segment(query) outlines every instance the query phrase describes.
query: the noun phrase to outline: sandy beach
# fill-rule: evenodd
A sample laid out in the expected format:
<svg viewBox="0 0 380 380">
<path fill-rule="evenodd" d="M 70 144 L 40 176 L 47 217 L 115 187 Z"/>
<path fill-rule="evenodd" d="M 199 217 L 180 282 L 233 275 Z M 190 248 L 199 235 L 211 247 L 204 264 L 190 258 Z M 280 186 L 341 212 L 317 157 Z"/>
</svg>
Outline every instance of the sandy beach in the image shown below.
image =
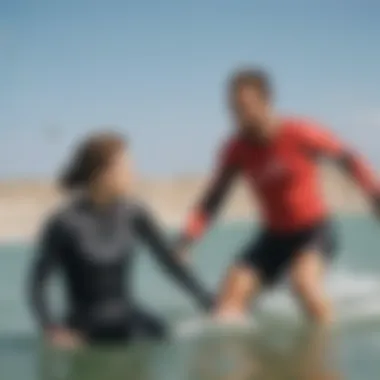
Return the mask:
<svg viewBox="0 0 380 380">
<path fill-rule="evenodd" d="M 0 241 L 28 241 L 33 239 L 41 222 L 54 206 L 60 202 L 61 196 L 52 182 L 39 180 L 0 181 Z M 137 185 L 137 191 L 146 203 L 150 205 L 165 223 L 172 226 L 178 224 L 184 217 L 188 209 L 205 186 L 205 181 L 200 177 L 183 176 L 178 178 L 164 179 L 143 179 Z M 347 213 L 361 213 L 366 211 L 367 205 L 361 194 L 348 178 L 344 177 L 333 168 L 327 166 L 321 168 L 322 186 L 327 202 L 332 208 L 334 212 Z M 254 199 L 250 199 L 245 188 L 244 184 L 238 184 L 223 210 L 222 217 L 226 220 L 253 218 L 257 217 L 257 210 Z"/>
</svg>

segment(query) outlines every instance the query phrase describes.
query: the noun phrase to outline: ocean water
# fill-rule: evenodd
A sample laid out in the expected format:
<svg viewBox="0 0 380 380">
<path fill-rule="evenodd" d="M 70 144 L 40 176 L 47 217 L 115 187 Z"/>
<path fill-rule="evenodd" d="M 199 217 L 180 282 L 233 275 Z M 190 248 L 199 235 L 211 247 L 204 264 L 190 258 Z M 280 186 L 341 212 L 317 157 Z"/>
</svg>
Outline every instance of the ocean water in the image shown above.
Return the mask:
<svg viewBox="0 0 380 380">
<path fill-rule="evenodd" d="M 303 380 L 325 379 L 380 380 L 380 226 L 368 218 L 340 218 L 337 223 L 341 244 L 338 258 L 331 269 L 327 279 L 327 287 L 333 298 L 339 319 L 331 332 L 310 331 L 304 327 L 302 316 L 286 287 L 286 282 L 262 297 L 252 314 L 255 329 L 200 329 L 199 314 L 189 299 L 174 286 L 157 268 L 147 252 L 142 251 L 139 257 L 135 283 L 140 298 L 154 310 L 167 318 L 173 329 L 173 338 L 170 343 L 160 344 L 144 343 L 127 347 L 94 349 L 71 353 L 48 350 L 41 344 L 27 309 L 26 274 L 30 259 L 31 247 L 16 244 L 0 246 L 0 379 L 5 380 L 72 380 L 117 380 L 121 379 L 188 380 L 234 379 Z M 216 289 L 229 262 L 254 232 L 253 225 L 241 222 L 216 227 L 194 251 L 194 266 L 209 287 Z M 52 303 L 58 310 L 63 307 L 59 281 L 52 283 L 50 295 Z"/>
</svg>

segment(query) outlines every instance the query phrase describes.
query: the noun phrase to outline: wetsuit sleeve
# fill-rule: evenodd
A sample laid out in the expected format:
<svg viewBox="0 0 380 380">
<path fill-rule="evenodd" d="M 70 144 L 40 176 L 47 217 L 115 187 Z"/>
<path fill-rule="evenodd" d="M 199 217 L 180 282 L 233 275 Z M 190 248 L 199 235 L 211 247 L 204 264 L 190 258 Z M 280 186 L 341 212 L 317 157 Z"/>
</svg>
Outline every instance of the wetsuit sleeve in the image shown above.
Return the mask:
<svg viewBox="0 0 380 380">
<path fill-rule="evenodd" d="M 308 126 L 303 126 L 297 130 L 297 137 L 301 139 L 302 145 L 310 154 L 325 157 L 331 159 L 350 175 L 354 180 L 371 198 L 376 200 L 379 199 L 380 190 L 378 180 L 374 172 L 362 157 L 349 148 L 344 144 L 335 136 L 331 133 L 318 126 L 306 125 Z"/>
<path fill-rule="evenodd" d="M 52 218 L 45 226 L 42 231 L 31 266 L 29 289 L 29 298 L 34 316 L 39 324 L 43 328 L 47 328 L 54 325 L 53 318 L 48 306 L 47 302 L 46 287 L 49 276 L 56 267 L 58 262 L 58 257 L 63 245 L 62 240 L 62 230 L 58 221 Z"/>
<path fill-rule="evenodd" d="M 171 276 L 175 278 L 182 287 L 193 295 L 201 306 L 203 308 L 208 310 L 213 305 L 213 298 L 204 288 L 188 269 L 178 262 L 173 251 L 166 240 L 165 235 L 160 226 L 153 216 L 144 209 L 140 209 L 135 219 L 135 228 L 140 238 L 150 249 L 160 264 L 168 271 Z"/>
<path fill-rule="evenodd" d="M 237 176 L 239 170 L 238 157 L 235 145 L 230 143 L 223 147 L 218 156 L 216 168 L 212 178 L 204 193 L 203 193 L 193 209 L 188 216 L 183 229 L 178 240 L 178 244 L 179 250 L 186 248 L 201 237 L 218 214 L 224 201 L 228 195 Z"/>
</svg>

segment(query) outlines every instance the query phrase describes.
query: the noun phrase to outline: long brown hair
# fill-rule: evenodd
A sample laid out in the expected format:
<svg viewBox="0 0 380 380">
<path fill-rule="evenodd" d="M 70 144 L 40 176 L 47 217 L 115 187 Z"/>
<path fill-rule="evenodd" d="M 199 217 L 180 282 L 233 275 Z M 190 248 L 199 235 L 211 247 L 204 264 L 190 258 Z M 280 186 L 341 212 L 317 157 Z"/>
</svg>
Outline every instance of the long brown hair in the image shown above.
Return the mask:
<svg viewBox="0 0 380 380">
<path fill-rule="evenodd" d="M 99 133 L 91 135 L 80 144 L 77 147 L 67 166 L 59 178 L 59 186 L 65 190 L 74 190 L 86 188 L 101 171 L 105 170 L 115 155 L 127 147 L 127 142 L 124 136 L 110 131 L 105 133 Z"/>
</svg>

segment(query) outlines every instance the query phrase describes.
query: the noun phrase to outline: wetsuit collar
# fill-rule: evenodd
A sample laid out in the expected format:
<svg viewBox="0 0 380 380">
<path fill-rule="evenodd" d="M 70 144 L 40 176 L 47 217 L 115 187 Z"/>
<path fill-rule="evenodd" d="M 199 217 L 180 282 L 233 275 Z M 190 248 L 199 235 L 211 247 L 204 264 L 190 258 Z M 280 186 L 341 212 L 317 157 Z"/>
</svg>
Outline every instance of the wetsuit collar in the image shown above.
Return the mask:
<svg viewBox="0 0 380 380">
<path fill-rule="evenodd" d="M 117 197 L 104 204 L 98 204 L 87 194 L 82 194 L 78 199 L 78 203 L 85 209 L 89 210 L 93 210 L 106 211 L 111 210 L 118 206 L 122 201 L 122 197 Z"/>
</svg>

